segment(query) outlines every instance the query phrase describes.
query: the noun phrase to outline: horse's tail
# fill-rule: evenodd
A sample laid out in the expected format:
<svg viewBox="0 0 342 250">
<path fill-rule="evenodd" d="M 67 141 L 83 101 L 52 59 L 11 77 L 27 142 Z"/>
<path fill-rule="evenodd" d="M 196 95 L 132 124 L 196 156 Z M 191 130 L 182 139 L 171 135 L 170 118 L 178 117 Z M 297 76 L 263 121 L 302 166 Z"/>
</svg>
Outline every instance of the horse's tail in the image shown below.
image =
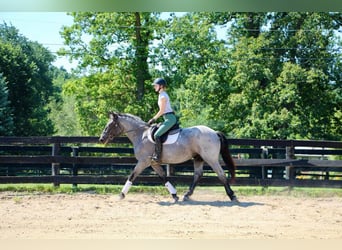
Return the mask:
<svg viewBox="0 0 342 250">
<path fill-rule="evenodd" d="M 228 168 L 229 171 L 231 176 L 231 181 L 234 182 L 235 180 L 235 174 L 236 166 L 233 160 L 229 150 L 228 140 L 222 132 L 217 132 L 218 137 L 219 136 L 221 144 L 220 152 L 223 160 Z"/>
</svg>

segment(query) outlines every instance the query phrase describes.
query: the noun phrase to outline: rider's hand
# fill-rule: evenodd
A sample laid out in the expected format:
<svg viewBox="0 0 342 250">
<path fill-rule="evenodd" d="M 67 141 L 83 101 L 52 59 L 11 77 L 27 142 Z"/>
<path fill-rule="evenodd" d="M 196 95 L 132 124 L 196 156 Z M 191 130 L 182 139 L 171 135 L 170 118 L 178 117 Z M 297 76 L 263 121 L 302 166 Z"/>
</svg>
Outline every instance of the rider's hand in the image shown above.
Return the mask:
<svg viewBox="0 0 342 250">
<path fill-rule="evenodd" d="M 153 118 L 149 120 L 148 123 L 150 125 L 156 122 L 157 121 Z"/>
</svg>

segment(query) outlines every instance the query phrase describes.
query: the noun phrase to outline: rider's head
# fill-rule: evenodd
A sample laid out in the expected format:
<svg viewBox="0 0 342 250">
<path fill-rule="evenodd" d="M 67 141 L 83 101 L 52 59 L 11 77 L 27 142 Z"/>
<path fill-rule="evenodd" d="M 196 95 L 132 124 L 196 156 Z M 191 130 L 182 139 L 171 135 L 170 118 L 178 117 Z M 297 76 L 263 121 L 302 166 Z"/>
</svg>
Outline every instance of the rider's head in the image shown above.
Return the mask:
<svg viewBox="0 0 342 250">
<path fill-rule="evenodd" d="M 161 88 L 165 88 L 167 83 L 166 83 L 165 79 L 161 78 L 156 78 L 152 84 L 154 86 L 155 86 L 156 91 L 158 91 L 159 92 Z"/>
</svg>

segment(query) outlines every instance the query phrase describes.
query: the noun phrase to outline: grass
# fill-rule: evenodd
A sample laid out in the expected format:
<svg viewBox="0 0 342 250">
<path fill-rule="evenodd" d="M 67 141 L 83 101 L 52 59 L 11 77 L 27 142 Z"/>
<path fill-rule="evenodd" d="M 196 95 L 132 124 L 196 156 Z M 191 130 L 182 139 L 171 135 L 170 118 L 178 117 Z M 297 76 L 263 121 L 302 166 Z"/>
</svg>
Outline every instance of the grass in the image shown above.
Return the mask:
<svg viewBox="0 0 342 250">
<path fill-rule="evenodd" d="M 42 193 L 53 194 L 72 194 L 85 192 L 95 194 L 112 194 L 116 195 L 120 193 L 123 186 L 121 185 L 93 185 L 79 184 L 76 188 L 69 184 L 63 184 L 59 187 L 55 187 L 51 184 L 0 184 L 0 192 L 12 192 L 26 194 L 38 194 Z M 232 188 L 238 196 L 269 196 L 273 195 L 282 196 L 305 197 L 342 197 L 342 189 L 335 188 L 320 188 L 274 187 L 233 186 Z M 169 195 L 168 191 L 163 185 L 157 186 L 147 186 L 133 185 L 129 192 L 132 193 L 141 193 L 161 195 Z M 195 190 L 209 190 L 215 192 L 225 192 L 223 186 L 198 186 Z M 176 186 L 179 195 L 185 193 L 188 187 L 186 186 Z"/>
<path fill-rule="evenodd" d="M 304 197 L 342 197 L 342 189 L 332 188 L 314 188 L 292 187 L 237 187 L 236 192 L 241 195 L 247 196 L 258 195 L 263 196 L 272 195 L 283 196 Z"/>
<path fill-rule="evenodd" d="M 39 193 L 56 194 L 70 194 L 79 193 L 86 192 L 84 193 L 103 194 L 120 194 L 123 185 L 96 185 L 80 184 L 76 187 L 74 187 L 70 184 L 62 184 L 58 187 L 55 187 L 51 184 L 0 184 L 0 192 L 11 192 L 33 194 Z M 129 193 L 148 193 L 155 194 L 168 195 L 168 192 L 164 186 L 136 186 L 132 186 Z"/>
</svg>

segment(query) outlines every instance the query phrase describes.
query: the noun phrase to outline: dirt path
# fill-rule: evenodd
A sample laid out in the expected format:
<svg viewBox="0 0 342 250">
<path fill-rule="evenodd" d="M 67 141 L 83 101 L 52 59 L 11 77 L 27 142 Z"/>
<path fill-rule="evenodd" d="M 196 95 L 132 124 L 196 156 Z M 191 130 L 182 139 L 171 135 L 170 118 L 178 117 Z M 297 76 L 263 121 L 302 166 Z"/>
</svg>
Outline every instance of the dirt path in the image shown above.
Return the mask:
<svg viewBox="0 0 342 250">
<path fill-rule="evenodd" d="M 164 239 L 205 239 L 209 238 L 232 239 L 342 239 L 342 198 L 335 197 L 325 198 L 301 198 L 278 196 L 255 196 L 239 197 L 241 204 L 235 205 L 228 201 L 225 194 L 212 191 L 197 190 L 193 197 L 193 201 L 174 204 L 170 198 L 161 195 L 139 194 L 129 194 L 125 200 L 119 201 L 115 195 L 100 195 L 80 193 L 71 195 L 64 194 L 48 195 L 20 195 L 8 192 L 0 193 L 0 239 Z"/>
</svg>

